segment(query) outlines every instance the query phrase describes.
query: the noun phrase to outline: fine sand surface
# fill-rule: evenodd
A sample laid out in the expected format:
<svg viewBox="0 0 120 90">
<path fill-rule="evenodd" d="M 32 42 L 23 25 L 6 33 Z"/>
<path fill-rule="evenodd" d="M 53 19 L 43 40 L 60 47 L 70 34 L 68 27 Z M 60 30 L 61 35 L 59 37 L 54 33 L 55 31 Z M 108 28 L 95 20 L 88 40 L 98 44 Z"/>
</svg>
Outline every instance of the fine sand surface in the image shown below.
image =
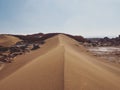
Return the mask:
<svg viewBox="0 0 120 90">
<path fill-rule="evenodd" d="M 0 72 L 4 67 L 6 65 L 2 62 L 0 62 Z"/>
<path fill-rule="evenodd" d="M 9 47 L 20 41 L 22 41 L 18 38 L 13 36 L 7 35 L 0 35 L 0 46 L 7 47 Z"/>
<path fill-rule="evenodd" d="M 46 40 L 45 44 L 38 50 L 32 52 L 25 55 L 19 56 L 16 58 L 15 62 L 11 64 L 7 64 L 0 72 L 0 90 L 120 90 L 120 68 L 114 65 L 101 61 L 97 58 L 93 56 L 82 46 L 76 41 L 66 36 L 62 35 L 58 35 Z"/>
</svg>

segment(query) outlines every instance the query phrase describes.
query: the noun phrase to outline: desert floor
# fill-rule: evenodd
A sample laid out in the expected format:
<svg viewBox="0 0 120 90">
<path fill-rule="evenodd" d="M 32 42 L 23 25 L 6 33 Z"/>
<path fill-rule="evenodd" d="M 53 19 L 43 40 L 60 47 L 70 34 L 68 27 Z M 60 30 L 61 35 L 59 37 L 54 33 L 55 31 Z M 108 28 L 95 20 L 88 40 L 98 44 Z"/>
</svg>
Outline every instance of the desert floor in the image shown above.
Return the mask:
<svg viewBox="0 0 120 90">
<path fill-rule="evenodd" d="M 44 45 L 39 49 L 37 50 L 21 56 L 17 56 L 14 62 L 9 64 L 4 65 L 4 66 L 5 67 L 0 70 L 0 90 L 120 90 L 120 68 L 118 65 L 114 65 L 108 62 L 105 62 L 99 58 L 95 56 L 94 56 L 86 49 L 76 41 L 64 35 L 59 35 L 55 36 L 46 40 Z"/>
</svg>

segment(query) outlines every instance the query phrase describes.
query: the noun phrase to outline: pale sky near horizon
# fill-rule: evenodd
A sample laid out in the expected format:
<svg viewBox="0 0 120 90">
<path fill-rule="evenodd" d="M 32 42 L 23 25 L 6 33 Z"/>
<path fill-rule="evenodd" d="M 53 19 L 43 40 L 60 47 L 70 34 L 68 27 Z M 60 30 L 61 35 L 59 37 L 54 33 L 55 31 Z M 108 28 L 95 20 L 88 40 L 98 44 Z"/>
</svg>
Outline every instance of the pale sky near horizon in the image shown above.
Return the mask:
<svg viewBox="0 0 120 90">
<path fill-rule="evenodd" d="M 39 33 L 37 32 L 49 33 L 56 32 L 73 34 L 77 35 L 81 35 L 85 37 L 93 37 L 112 36 L 118 36 L 120 33 L 120 0 L 0 0 L 0 34 L 5 33 L 22 34 Z"/>
</svg>

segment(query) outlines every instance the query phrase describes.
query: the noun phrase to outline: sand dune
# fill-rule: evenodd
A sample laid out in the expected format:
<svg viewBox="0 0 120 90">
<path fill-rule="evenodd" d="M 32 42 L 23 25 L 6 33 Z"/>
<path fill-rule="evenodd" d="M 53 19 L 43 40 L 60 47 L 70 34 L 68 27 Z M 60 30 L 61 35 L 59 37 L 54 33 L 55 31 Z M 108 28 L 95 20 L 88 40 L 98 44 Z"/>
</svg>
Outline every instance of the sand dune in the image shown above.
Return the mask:
<svg viewBox="0 0 120 90">
<path fill-rule="evenodd" d="M 43 47 L 38 50 L 31 53 L 17 58 L 15 64 L 14 62 L 12 66 L 7 66 L 7 68 L 0 72 L 0 76 L 3 75 L 7 75 L 2 79 L 0 81 L 0 90 L 120 90 L 120 84 L 119 86 L 120 80 L 120 69 L 117 67 L 109 65 L 109 63 L 106 63 L 99 60 L 98 61 L 96 57 L 90 55 L 83 46 L 79 45 L 80 44 L 76 41 L 66 36 L 62 35 L 57 35 L 47 40 L 45 45 L 41 46 Z M 22 63 L 26 62 L 26 64 Z M 10 72 L 12 73 L 8 73 L 8 71 Z"/>
<path fill-rule="evenodd" d="M 0 46 L 9 47 L 13 45 L 17 42 L 22 41 L 16 37 L 8 35 L 0 35 Z"/>
</svg>

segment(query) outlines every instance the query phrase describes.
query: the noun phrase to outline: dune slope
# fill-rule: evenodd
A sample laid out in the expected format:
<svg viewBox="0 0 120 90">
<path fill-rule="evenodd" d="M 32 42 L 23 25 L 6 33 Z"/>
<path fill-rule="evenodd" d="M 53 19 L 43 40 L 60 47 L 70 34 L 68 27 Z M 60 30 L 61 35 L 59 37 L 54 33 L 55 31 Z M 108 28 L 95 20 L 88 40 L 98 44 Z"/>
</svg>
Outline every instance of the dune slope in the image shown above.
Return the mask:
<svg viewBox="0 0 120 90">
<path fill-rule="evenodd" d="M 18 38 L 10 35 L 0 35 L 0 46 L 7 47 L 9 47 L 20 41 L 22 41 Z"/>
<path fill-rule="evenodd" d="M 58 35 L 54 37 L 52 37 L 52 39 L 47 41 L 48 45 L 46 44 L 45 48 L 46 46 L 53 48 L 51 49 L 47 48 L 44 50 L 48 51 L 42 55 L 39 55 L 40 52 L 42 52 L 42 50 L 40 50 L 37 52 L 38 56 L 33 60 L 25 65 L 22 66 L 22 67 L 6 77 L 0 81 L 0 90 L 120 90 L 120 84 L 119 86 L 120 80 L 120 71 L 117 67 L 109 65 L 108 63 L 102 62 L 100 60 L 96 60 L 96 58 L 90 55 L 89 54 L 84 47 L 83 47 L 76 41 L 66 36 L 62 35 Z M 33 54 L 33 57 L 35 53 L 33 53 L 28 57 L 32 57 Z M 57 45 L 54 46 L 53 43 Z M 49 49 L 49 51 L 46 50 Z"/>
</svg>

